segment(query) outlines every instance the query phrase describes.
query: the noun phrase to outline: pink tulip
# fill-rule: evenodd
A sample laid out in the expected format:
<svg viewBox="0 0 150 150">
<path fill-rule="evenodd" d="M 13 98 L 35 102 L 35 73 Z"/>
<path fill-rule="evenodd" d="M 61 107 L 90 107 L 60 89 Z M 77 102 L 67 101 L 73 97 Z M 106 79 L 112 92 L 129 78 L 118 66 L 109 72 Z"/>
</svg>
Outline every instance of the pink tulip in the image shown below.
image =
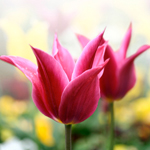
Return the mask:
<svg viewBox="0 0 150 150">
<path fill-rule="evenodd" d="M 101 76 L 104 68 L 108 61 L 109 60 L 103 61 L 103 57 L 107 43 L 105 43 L 101 46 L 98 45 L 102 39 L 102 33 L 98 37 L 89 42 L 89 43 L 83 51 L 76 64 L 71 56 L 67 50 L 61 46 L 56 35 L 53 46 L 52 56 L 36 48 L 31 47 L 36 57 L 38 66 L 37 66 L 28 60 L 20 57 L 10 56 L 1 56 L 0 59 L 15 66 L 22 71 L 31 82 L 33 87 L 32 93 L 32 97 L 35 104 L 40 111 L 46 116 L 58 122 L 66 124 L 74 124 L 79 123 L 83 121 L 92 115 L 97 107 L 100 96 L 99 83 L 99 79 Z M 95 58 L 97 53 L 101 57 Z M 90 65 L 93 64 L 93 67 Z"/>
<path fill-rule="evenodd" d="M 131 35 L 132 29 L 131 24 L 124 38 L 120 48 L 117 52 L 113 51 L 111 47 L 108 45 L 104 56 L 104 60 L 110 58 L 110 60 L 106 67 L 103 75 L 100 79 L 100 86 L 102 98 L 107 100 L 110 101 L 119 100 L 124 97 L 127 92 L 135 85 L 136 81 L 136 77 L 134 63 L 135 58 L 137 57 L 145 51 L 150 48 L 150 46 L 149 45 L 145 45 L 139 48 L 137 52 L 131 56 L 127 58 L 126 56 L 127 50 L 128 49 L 131 37 Z M 80 42 L 82 46 L 82 47 L 86 47 L 86 45 L 89 41 L 87 38 L 81 35 L 77 35 L 77 37 Z"/>
</svg>

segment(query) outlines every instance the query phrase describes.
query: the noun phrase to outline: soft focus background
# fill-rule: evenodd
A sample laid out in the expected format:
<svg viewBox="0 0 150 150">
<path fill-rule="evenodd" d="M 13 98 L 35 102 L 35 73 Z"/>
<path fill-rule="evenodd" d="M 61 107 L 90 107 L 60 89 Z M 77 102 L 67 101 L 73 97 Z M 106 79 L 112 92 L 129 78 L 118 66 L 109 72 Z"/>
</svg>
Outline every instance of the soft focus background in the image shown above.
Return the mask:
<svg viewBox="0 0 150 150">
<path fill-rule="evenodd" d="M 79 33 L 84 35 L 91 39 L 98 35 L 106 26 L 105 37 L 116 51 L 118 49 L 130 23 L 132 22 L 133 32 L 128 55 L 133 54 L 142 44 L 150 44 L 150 0 L 113 0 L 40 0 L 0 0 L 0 55 L 12 55 L 24 57 L 36 63 L 35 59 L 29 44 L 51 53 L 54 34 L 57 33 L 60 41 L 63 46 L 68 49 L 75 59 L 81 54 L 81 48 L 74 33 Z M 42 115 L 37 109 L 33 103 L 31 96 L 31 84 L 23 74 L 12 66 L 1 61 L 0 64 L 0 150 L 63 150 L 65 146 L 64 131 L 64 126 Z M 135 61 L 137 74 L 137 83 L 133 90 L 131 90 L 123 100 L 115 103 L 116 129 L 115 127 L 116 141 L 115 150 L 150 150 L 150 52 L 148 51 L 143 54 Z M 109 116 L 107 107 L 105 103 L 101 102 L 96 112 L 88 119 L 82 123 L 73 126 L 72 134 L 73 144 L 73 150 L 105 150 L 107 146 Z"/>
</svg>

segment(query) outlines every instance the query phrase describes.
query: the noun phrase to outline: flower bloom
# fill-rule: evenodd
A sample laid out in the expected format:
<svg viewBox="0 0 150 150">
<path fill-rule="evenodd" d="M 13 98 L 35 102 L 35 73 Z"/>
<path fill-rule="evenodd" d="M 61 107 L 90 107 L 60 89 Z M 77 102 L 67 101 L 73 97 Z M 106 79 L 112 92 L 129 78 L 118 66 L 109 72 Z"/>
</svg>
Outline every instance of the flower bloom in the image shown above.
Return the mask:
<svg viewBox="0 0 150 150">
<path fill-rule="evenodd" d="M 127 58 L 126 56 L 127 50 L 128 49 L 131 37 L 131 35 L 132 29 L 131 24 L 125 36 L 121 45 L 120 49 L 117 51 L 116 52 L 112 50 L 111 46 L 108 45 L 106 49 L 106 51 L 104 55 L 104 60 L 110 58 L 110 60 L 106 67 L 103 75 L 100 79 L 100 88 L 102 96 L 102 98 L 108 101 L 120 100 L 120 99 L 124 97 L 127 92 L 134 86 L 136 81 L 136 77 L 134 63 L 135 58 L 137 57 L 149 48 L 150 48 L 150 46 L 149 45 L 145 45 L 139 48 L 137 52 L 131 56 Z M 89 40 L 85 37 L 81 35 L 77 35 L 77 37 L 83 47 L 87 44 Z"/>
<path fill-rule="evenodd" d="M 35 104 L 40 111 L 46 116 L 58 122 L 66 124 L 75 124 L 83 121 L 89 117 L 93 114 L 97 106 L 100 96 L 99 83 L 99 79 L 102 75 L 104 66 L 107 64 L 108 60 L 104 62 L 103 57 L 107 43 L 100 45 L 102 39 L 103 33 L 94 39 L 90 41 L 84 49 L 76 64 L 71 56 L 67 50 L 61 46 L 56 35 L 53 46 L 52 56 L 43 51 L 33 47 L 31 47 L 37 60 L 38 66 L 28 60 L 20 57 L 8 56 L 1 56 L 0 59 L 15 66 L 22 71 L 31 82 L 33 87 L 32 92 L 32 97 Z M 100 59 L 95 59 L 97 54 Z"/>
</svg>

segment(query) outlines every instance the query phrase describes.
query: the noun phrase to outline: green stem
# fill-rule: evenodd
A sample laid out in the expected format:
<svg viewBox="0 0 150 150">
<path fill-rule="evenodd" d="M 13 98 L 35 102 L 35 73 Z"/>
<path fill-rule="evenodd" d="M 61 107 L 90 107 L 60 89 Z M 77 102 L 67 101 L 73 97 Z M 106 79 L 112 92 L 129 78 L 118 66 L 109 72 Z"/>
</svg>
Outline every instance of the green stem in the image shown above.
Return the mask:
<svg viewBox="0 0 150 150">
<path fill-rule="evenodd" d="M 72 150 L 71 136 L 71 129 L 72 125 L 65 125 L 65 134 L 66 146 L 66 150 Z"/>
<path fill-rule="evenodd" d="M 110 103 L 109 103 L 110 117 L 111 117 L 110 122 L 110 131 L 109 144 L 109 150 L 113 150 L 114 148 L 114 103 L 112 102 Z"/>
</svg>

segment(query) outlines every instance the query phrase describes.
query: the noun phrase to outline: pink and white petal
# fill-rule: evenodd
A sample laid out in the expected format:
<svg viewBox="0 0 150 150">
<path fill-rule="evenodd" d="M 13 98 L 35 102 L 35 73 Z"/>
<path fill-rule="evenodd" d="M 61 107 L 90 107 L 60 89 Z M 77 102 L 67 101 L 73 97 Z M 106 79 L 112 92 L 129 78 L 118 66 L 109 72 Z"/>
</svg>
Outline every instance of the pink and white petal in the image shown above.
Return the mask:
<svg viewBox="0 0 150 150">
<path fill-rule="evenodd" d="M 40 50 L 32 47 L 34 53 L 36 57 L 38 65 L 38 74 L 41 84 L 43 88 L 43 92 L 45 96 L 43 99 L 44 99 L 44 103 L 47 109 L 48 110 L 52 113 L 55 118 L 59 119 L 58 115 L 58 111 L 61 100 L 61 96 L 64 89 L 67 85 L 69 82 L 68 78 L 58 61 L 56 60 L 51 56 L 43 51 Z"/>
<path fill-rule="evenodd" d="M 37 66 L 33 63 L 28 60 L 25 59 L 20 57 L 10 56 L 2 56 L 1 55 L 0 60 L 2 60 L 10 64 L 15 66 L 25 74 L 27 78 L 31 81 L 33 88 L 32 93 L 32 97 L 35 104 L 38 109 L 46 116 L 52 118 L 52 117 L 48 111 L 47 110 L 43 102 L 42 96 L 41 93 L 41 87 L 38 77 L 37 70 Z"/>
<path fill-rule="evenodd" d="M 66 49 L 61 46 L 58 40 L 57 35 L 55 35 L 55 39 L 54 41 L 52 53 L 54 58 L 59 62 L 67 75 L 69 79 L 70 81 L 71 79 L 72 74 L 75 64 L 75 62 L 70 54 Z"/>
<path fill-rule="evenodd" d="M 12 56 L 6 56 L 2 55 L 1 57 L 0 55 L 0 60 L 2 60 L 10 64 L 15 66 L 25 74 L 28 79 L 32 82 L 32 80 L 34 80 L 35 75 L 36 77 L 37 71 L 37 66 L 35 64 L 28 60 L 20 57 Z"/>
<path fill-rule="evenodd" d="M 116 91 L 118 88 L 118 67 L 119 67 L 116 60 L 115 55 L 111 47 L 108 45 L 105 52 L 104 59 L 105 60 L 109 58 L 110 58 L 110 59 L 104 70 L 104 72 L 101 78 L 100 79 L 100 88 L 103 99 L 106 99 L 106 97 L 110 99 L 111 99 L 116 95 Z"/>
<path fill-rule="evenodd" d="M 118 59 L 118 63 L 119 62 L 125 59 L 126 58 L 126 54 L 130 43 L 132 31 L 132 25 L 131 23 L 124 38 L 120 48 L 119 51 L 116 52 L 116 59 Z"/>
<path fill-rule="evenodd" d="M 74 124 L 79 123 L 83 121 L 89 117 L 93 114 L 97 107 L 100 96 L 99 81 L 98 75 L 99 73 L 104 67 L 107 63 L 106 61 L 102 66 L 95 68 L 90 69 L 86 71 L 82 74 L 80 75 L 68 84 L 68 85 L 65 89 L 62 95 L 62 100 L 60 105 L 59 112 L 60 120 L 65 124 Z"/>
<path fill-rule="evenodd" d="M 83 49 L 85 47 L 90 40 L 86 37 L 82 35 L 78 34 L 76 34 L 76 36 L 82 47 Z"/>
<path fill-rule="evenodd" d="M 82 53 L 77 61 L 72 75 L 72 79 L 76 78 L 78 76 L 84 72 L 85 71 L 89 69 L 91 69 L 91 67 L 92 67 L 96 52 L 99 46 L 103 44 L 105 42 L 103 38 L 104 31 L 103 33 L 102 31 L 102 33 L 88 43 L 84 48 L 82 52 Z"/>
</svg>

